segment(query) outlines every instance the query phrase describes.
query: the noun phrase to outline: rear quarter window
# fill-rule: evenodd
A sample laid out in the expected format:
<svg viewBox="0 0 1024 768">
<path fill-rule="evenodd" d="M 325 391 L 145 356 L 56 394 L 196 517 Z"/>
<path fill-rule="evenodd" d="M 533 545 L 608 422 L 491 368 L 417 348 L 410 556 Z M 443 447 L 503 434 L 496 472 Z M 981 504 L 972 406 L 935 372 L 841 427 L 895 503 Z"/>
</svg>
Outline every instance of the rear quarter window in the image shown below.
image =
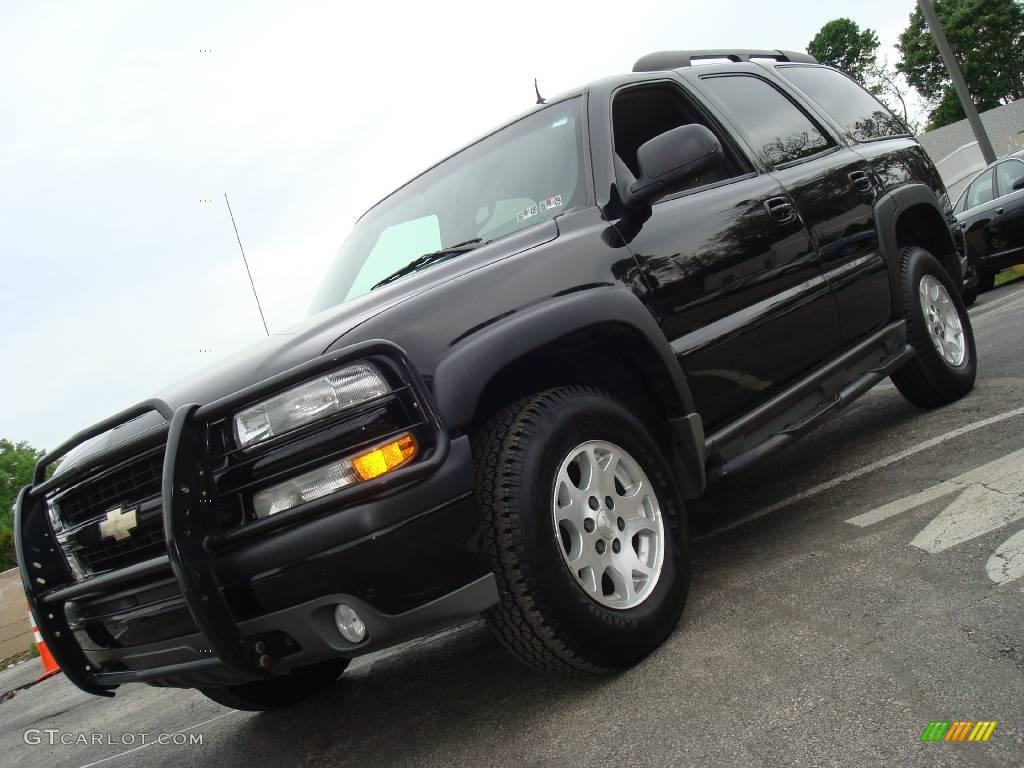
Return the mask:
<svg viewBox="0 0 1024 768">
<path fill-rule="evenodd" d="M 907 126 L 871 94 L 850 78 L 838 71 L 822 67 L 804 66 L 777 67 L 780 74 L 792 83 L 841 124 L 858 141 L 871 141 L 890 137 L 911 135 Z"/>
<path fill-rule="evenodd" d="M 971 185 L 967 194 L 967 209 L 971 209 L 989 202 L 994 199 L 993 182 L 993 169 L 990 168 L 981 174 Z"/>
</svg>

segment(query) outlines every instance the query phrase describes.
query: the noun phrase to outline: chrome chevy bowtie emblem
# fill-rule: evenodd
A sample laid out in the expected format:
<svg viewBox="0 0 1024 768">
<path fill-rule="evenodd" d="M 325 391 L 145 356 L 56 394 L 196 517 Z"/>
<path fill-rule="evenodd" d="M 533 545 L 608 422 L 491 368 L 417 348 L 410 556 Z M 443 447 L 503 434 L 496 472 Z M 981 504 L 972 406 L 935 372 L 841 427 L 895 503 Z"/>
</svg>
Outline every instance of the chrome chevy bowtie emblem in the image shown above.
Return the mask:
<svg viewBox="0 0 1024 768">
<path fill-rule="evenodd" d="M 117 542 L 130 537 L 130 531 L 137 526 L 136 508 L 124 511 L 119 506 L 107 511 L 106 518 L 99 523 L 99 531 L 101 538 L 113 537 Z"/>
</svg>

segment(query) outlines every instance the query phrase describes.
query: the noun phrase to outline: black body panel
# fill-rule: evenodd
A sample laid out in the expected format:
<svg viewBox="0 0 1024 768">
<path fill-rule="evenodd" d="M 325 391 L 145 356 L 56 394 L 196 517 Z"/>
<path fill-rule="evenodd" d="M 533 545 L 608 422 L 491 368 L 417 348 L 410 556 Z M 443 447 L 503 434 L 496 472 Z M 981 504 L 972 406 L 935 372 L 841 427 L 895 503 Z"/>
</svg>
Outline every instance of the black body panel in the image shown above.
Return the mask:
<svg viewBox="0 0 1024 768">
<path fill-rule="evenodd" d="M 902 246 L 925 243 L 959 279 L 958 255 L 937 203 L 942 184 L 917 142 L 901 136 L 860 143 L 765 64 L 748 60 L 805 61 L 794 53 L 739 50 L 726 55 L 736 63 L 629 74 L 595 83 L 583 90 L 586 203 L 567 208 L 550 220 L 495 239 L 311 317 L 288 334 L 276 335 L 75 436 L 43 460 L 15 508 L 16 543 L 26 592 L 41 632 L 70 681 L 99 695 L 124 682 L 145 681 L 166 685 L 212 685 L 259 679 L 336 654 L 351 657 L 485 610 L 499 599 L 484 551 L 470 438 L 485 419 L 517 399 L 550 387 L 581 383 L 600 388 L 636 411 L 668 457 L 684 497 L 697 497 L 710 479 L 733 473 L 800 436 L 894 370 L 909 358 L 895 285 Z M 628 168 L 615 151 L 614 98 L 626 88 L 669 83 L 719 142 L 729 166 L 635 209 L 624 205 Z M 358 360 L 376 365 L 390 390 L 342 412 L 245 449 L 235 443 L 230 420 L 238 410 Z M 785 163 L 753 144 L 753 132 L 708 91 L 706 78 L 749 76 L 768 83 L 820 130 L 823 150 Z M 418 452 L 406 466 L 259 520 L 252 509 L 252 492 L 403 435 L 413 438 Z M 341 600 L 359 608 L 372 634 L 366 643 L 346 645 L 333 626 L 332 607 Z M 130 507 L 136 515 L 135 542 L 110 541 L 97 527 L 104 515 Z M 645 59 L 640 68 L 711 55 L 706 50 Z M 54 531 L 62 497 L 75 528 Z M 72 573 L 79 552 L 91 573 Z M 60 458 L 60 469 L 47 481 L 46 468 Z"/>
</svg>

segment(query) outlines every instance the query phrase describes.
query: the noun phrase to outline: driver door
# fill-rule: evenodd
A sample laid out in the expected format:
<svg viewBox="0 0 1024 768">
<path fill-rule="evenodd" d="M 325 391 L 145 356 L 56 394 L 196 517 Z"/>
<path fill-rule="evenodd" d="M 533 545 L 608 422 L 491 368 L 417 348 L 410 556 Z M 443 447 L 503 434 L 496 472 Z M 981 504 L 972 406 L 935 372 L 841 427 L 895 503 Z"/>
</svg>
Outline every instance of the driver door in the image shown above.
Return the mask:
<svg viewBox="0 0 1024 768">
<path fill-rule="evenodd" d="M 613 140 L 623 186 L 639 173 L 635 154 L 642 143 L 667 130 L 690 123 L 703 124 L 719 138 L 728 158 L 722 166 L 692 179 L 655 203 L 629 244 L 645 276 L 663 320 L 663 326 L 688 380 L 708 432 L 735 418 L 829 358 L 840 344 L 837 310 L 814 247 L 789 195 L 771 175 L 756 168 L 710 115 L 676 80 L 660 79 L 620 88 L 613 96 Z"/>
</svg>

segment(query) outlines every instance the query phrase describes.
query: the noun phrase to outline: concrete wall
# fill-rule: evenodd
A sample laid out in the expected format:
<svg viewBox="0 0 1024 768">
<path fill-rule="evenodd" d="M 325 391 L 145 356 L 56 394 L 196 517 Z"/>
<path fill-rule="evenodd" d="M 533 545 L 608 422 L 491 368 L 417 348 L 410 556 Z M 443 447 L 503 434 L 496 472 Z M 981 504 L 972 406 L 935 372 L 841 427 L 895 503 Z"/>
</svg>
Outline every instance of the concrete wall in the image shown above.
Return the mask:
<svg viewBox="0 0 1024 768">
<path fill-rule="evenodd" d="M 0 660 L 27 651 L 33 643 L 33 636 L 29 622 L 25 596 L 18 568 L 0 573 Z"/>
<path fill-rule="evenodd" d="M 955 203 L 960 194 L 977 173 L 986 166 L 980 150 L 968 123 L 967 119 L 920 135 L 918 139 L 937 167 L 949 194 L 951 203 Z M 997 156 L 1002 157 L 1024 148 L 1024 98 L 1013 103 L 981 113 L 981 118 Z"/>
</svg>

